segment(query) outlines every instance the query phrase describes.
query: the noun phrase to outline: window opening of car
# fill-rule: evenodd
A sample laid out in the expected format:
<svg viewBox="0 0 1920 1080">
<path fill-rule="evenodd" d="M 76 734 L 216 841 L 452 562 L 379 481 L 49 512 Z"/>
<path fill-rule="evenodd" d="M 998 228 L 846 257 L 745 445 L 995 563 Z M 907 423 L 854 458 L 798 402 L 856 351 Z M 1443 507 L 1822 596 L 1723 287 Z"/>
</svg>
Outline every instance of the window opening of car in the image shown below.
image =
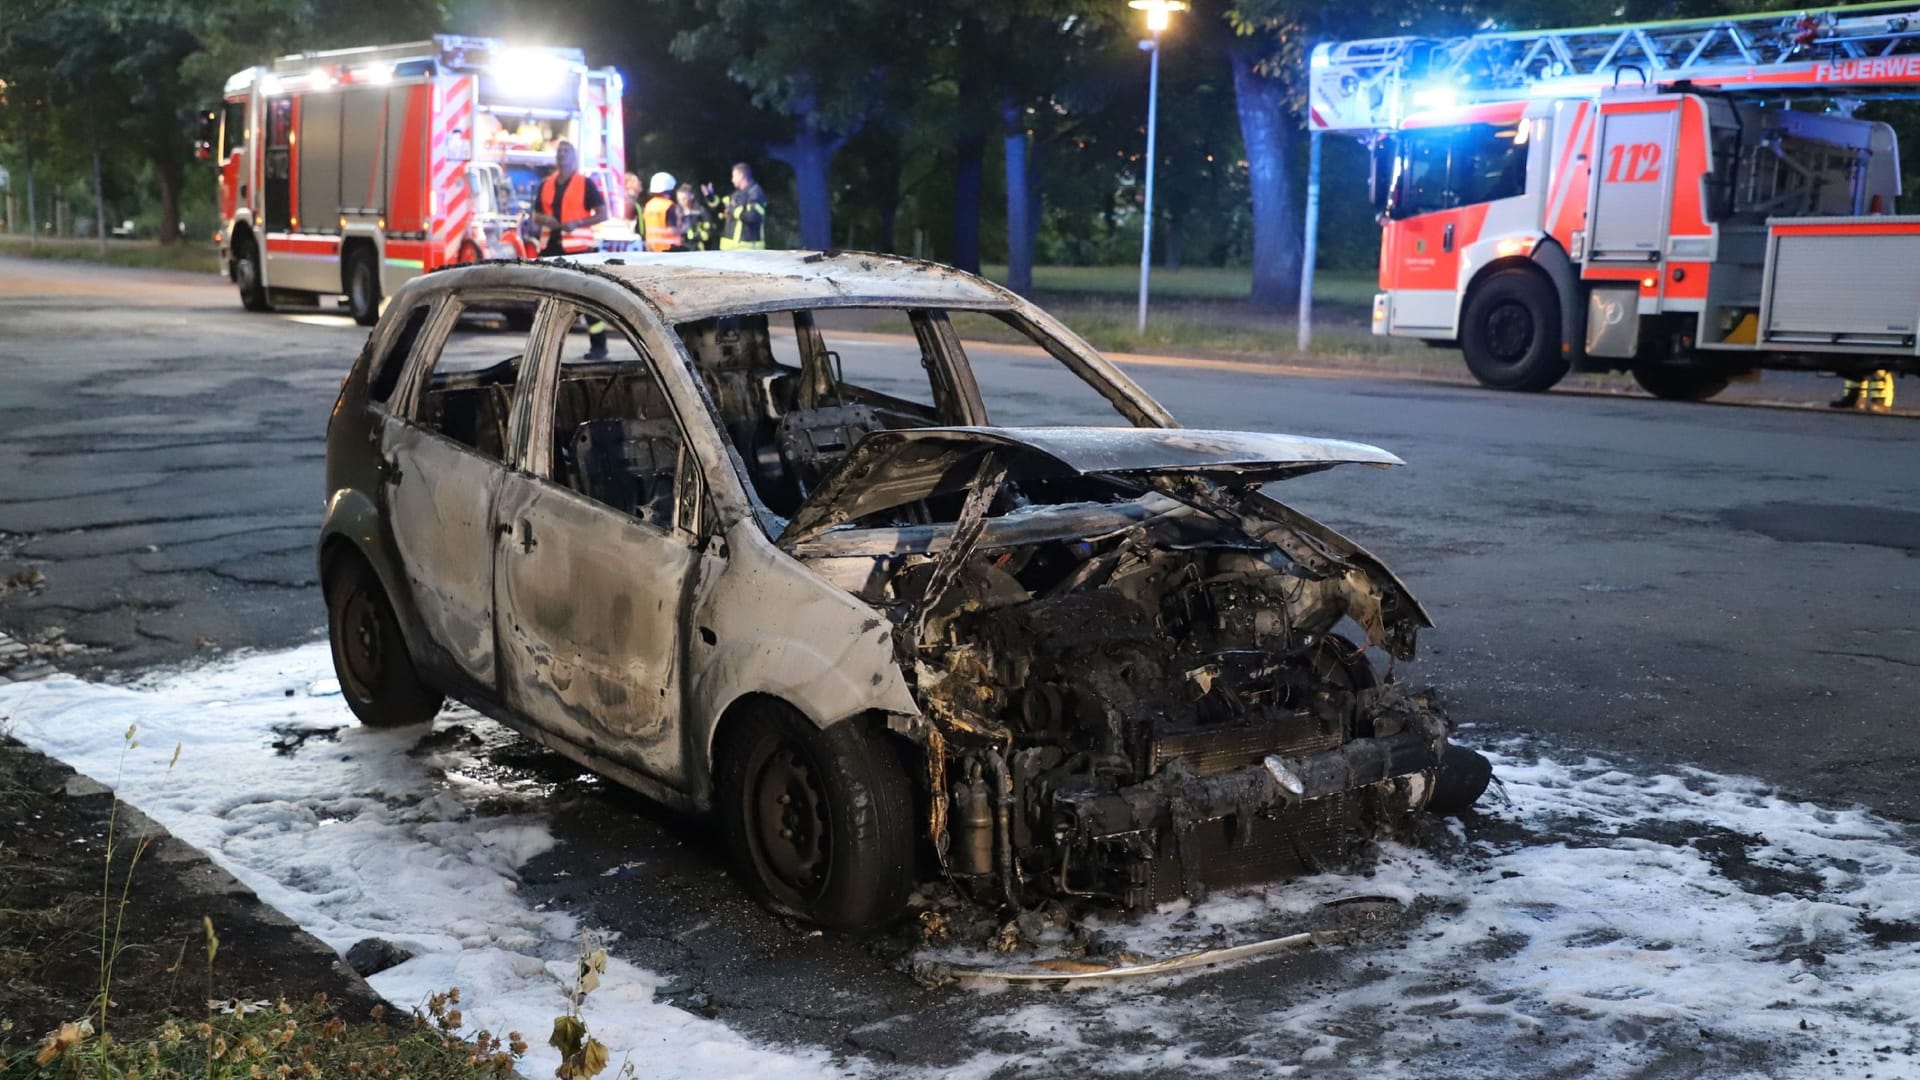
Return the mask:
<svg viewBox="0 0 1920 1080">
<path fill-rule="evenodd" d="M 1456 126 L 1413 129 L 1397 134 L 1397 175 L 1393 191 L 1392 216 L 1402 218 L 1523 195 L 1526 188 L 1527 141 L 1521 124 L 1470 124 Z"/>
<path fill-rule="evenodd" d="M 627 333 L 616 328 L 608 336 L 605 358 L 585 356 L 584 334 L 571 335 L 562 347 L 559 381 L 555 391 L 551 480 L 645 524 L 671 530 L 677 521 L 691 529 L 692 515 L 679 507 L 682 476 L 692 467 L 685 441 L 648 353 Z"/>
<path fill-rule="evenodd" d="M 949 311 L 947 315 L 987 409 L 988 423 L 998 426 L 1131 426 L 1124 412 L 1083 377 L 1052 355 L 1030 353 L 1032 347 L 1046 348 L 1047 344 L 1003 312 Z"/>
<path fill-rule="evenodd" d="M 368 394 L 369 400 L 379 403 L 387 403 L 398 384 L 401 375 L 432 309 L 432 302 L 424 302 L 414 306 L 407 314 L 404 321 L 388 342 L 384 352 L 374 363 L 369 381 Z"/>
<path fill-rule="evenodd" d="M 777 521 L 765 522 L 775 534 L 866 437 L 880 431 L 975 424 L 978 415 L 963 403 L 959 380 L 966 360 L 944 309 L 805 309 L 801 310 L 714 318 L 676 326 L 696 372 L 703 380 L 758 500 Z M 1139 487 L 1095 478 L 1046 479 L 1031 475 L 1007 483 L 989 511 L 990 517 L 1032 505 L 1134 497 Z M 952 521 L 965 494 L 956 490 L 887 511 L 884 517 L 863 524 L 929 525 Z M 867 336 L 868 328 L 889 325 L 911 332 L 884 340 Z M 1107 425 L 1114 426 L 1116 409 L 1102 400 Z M 1056 358 L 1047 359 L 1067 377 L 1078 378 Z"/>
<path fill-rule="evenodd" d="M 489 458 L 505 461 L 509 450 L 509 420 L 530 333 L 509 328 L 497 311 L 501 304 L 472 298 L 457 311 L 449 332 L 424 375 L 416 420 L 422 426 Z"/>
<path fill-rule="evenodd" d="M 684 344 L 719 411 L 721 424 L 742 460 L 760 502 L 779 517 L 789 516 L 862 438 L 871 431 L 967 423 L 966 414 L 938 359 L 942 312 L 899 308 L 801 310 L 706 319 L 677 326 Z M 887 338 L 868 336 L 876 331 L 899 335 Z"/>
</svg>

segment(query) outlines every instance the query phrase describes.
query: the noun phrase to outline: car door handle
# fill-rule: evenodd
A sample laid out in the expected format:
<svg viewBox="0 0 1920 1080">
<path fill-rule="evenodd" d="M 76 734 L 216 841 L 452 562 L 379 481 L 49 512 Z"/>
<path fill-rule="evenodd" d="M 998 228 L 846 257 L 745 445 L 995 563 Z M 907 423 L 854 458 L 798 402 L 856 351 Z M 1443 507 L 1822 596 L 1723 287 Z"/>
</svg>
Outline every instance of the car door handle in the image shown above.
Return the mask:
<svg viewBox="0 0 1920 1080">
<path fill-rule="evenodd" d="M 376 469 L 386 483 L 397 485 L 402 481 L 403 472 L 396 456 L 392 458 L 382 456 L 376 459 Z"/>
<path fill-rule="evenodd" d="M 538 544 L 533 534 L 530 521 L 523 518 L 519 523 L 519 530 L 520 534 L 518 543 L 524 553 L 530 553 Z M 502 525 L 503 531 L 510 531 L 510 526 Z"/>
<path fill-rule="evenodd" d="M 1455 244 L 1455 226 L 1450 223 L 1445 226 L 1443 232 L 1443 252 L 1448 253 L 1453 252 Z"/>
</svg>

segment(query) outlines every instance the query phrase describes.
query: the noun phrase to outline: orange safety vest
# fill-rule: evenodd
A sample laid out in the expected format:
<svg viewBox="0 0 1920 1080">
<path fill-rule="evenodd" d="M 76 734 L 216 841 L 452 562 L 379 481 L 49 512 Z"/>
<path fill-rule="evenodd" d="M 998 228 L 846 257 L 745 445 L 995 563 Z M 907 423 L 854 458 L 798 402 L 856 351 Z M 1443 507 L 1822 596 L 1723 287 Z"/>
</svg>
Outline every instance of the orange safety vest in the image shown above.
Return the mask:
<svg viewBox="0 0 1920 1080">
<path fill-rule="evenodd" d="M 554 210 L 554 191 L 558 174 L 550 174 L 542 181 L 537 204 L 543 211 L 556 217 L 562 222 L 581 220 L 591 216 L 586 204 L 585 194 L 589 181 L 577 171 L 570 180 L 561 196 L 559 210 Z M 562 233 L 561 248 L 567 253 L 582 253 L 594 250 L 599 246 L 590 229 L 579 229 Z"/>
<path fill-rule="evenodd" d="M 676 213 L 677 205 L 672 197 L 662 194 L 655 194 L 647 200 L 643 208 L 644 237 L 647 250 L 659 252 L 676 250 L 684 246 L 684 235 Z"/>
</svg>

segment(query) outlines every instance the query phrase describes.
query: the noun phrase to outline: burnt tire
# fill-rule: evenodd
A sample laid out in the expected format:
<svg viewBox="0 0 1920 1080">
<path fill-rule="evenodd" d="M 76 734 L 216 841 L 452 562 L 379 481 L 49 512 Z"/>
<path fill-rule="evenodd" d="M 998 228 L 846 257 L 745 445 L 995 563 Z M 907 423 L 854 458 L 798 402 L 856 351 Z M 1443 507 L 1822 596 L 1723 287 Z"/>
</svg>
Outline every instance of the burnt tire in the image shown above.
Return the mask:
<svg viewBox="0 0 1920 1080">
<path fill-rule="evenodd" d="M 1653 396 L 1667 400 L 1690 401 L 1703 401 L 1714 397 L 1726 388 L 1730 381 L 1727 375 L 1710 370 L 1654 364 L 1647 364 L 1634 367 L 1632 374 L 1639 386 Z"/>
<path fill-rule="evenodd" d="M 1541 273 L 1519 268 L 1497 271 L 1472 293 L 1463 315 L 1459 341 L 1469 369 L 1482 385 L 1493 389 L 1522 392 L 1539 392 L 1551 388 L 1567 374 L 1571 363 L 1562 349 L 1559 303 L 1552 283 Z"/>
<path fill-rule="evenodd" d="M 372 326 L 378 321 L 382 296 L 379 268 L 373 249 L 359 245 L 348 255 L 343 271 L 343 284 L 347 297 L 349 311 L 355 323 L 362 326 Z"/>
<path fill-rule="evenodd" d="M 244 310 L 263 313 L 272 310 L 264 283 L 260 253 L 257 244 L 249 234 L 235 243 L 233 257 L 233 276 Z"/>
<path fill-rule="evenodd" d="M 771 700 L 749 703 L 720 748 L 715 804 L 733 870 L 752 897 L 771 910 L 827 927 L 852 928 L 883 924 L 898 915 L 914 882 L 916 823 L 910 782 L 884 734 L 855 719 L 821 730 L 793 709 Z"/>
<path fill-rule="evenodd" d="M 1467 812 L 1486 790 L 1492 780 L 1492 764 L 1486 757 L 1466 747 L 1448 742 L 1434 781 L 1434 790 L 1427 804 L 1428 811 L 1441 816 L 1456 816 Z"/>
<path fill-rule="evenodd" d="M 358 556 L 343 559 L 327 577 L 326 587 L 331 653 L 343 696 L 358 719 L 370 727 L 391 727 L 428 722 L 437 714 L 445 698 L 420 678 L 389 600 L 376 574 Z"/>
</svg>

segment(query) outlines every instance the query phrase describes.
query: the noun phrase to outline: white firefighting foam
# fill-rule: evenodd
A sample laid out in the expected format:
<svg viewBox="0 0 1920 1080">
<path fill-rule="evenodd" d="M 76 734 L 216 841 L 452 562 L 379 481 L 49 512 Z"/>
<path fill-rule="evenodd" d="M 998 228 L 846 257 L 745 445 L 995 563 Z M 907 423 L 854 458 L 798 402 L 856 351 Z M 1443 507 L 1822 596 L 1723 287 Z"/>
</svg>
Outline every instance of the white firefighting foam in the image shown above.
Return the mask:
<svg viewBox="0 0 1920 1080">
<path fill-rule="evenodd" d="M 1493 802 L 1470 830 L 1455 824 L 1430 851 L 1390 845 L 1365 877 L 1328 875 L 1104 925 L 1132 951 L 1155 955 L 1248 938 L 1298 920 L 1322 901 L 1355 893 L 1391 896 L 1410 905 L 1409 930 L 1304 957 L 1081 993 L 1001 993 L 979 1026 L 980 1050 L 950 1073 L 1260 1073 L 1628 1076 L 1648 1070 L 1733 1076 L 1920 1075 L 1920 845 L 1909 831 L 1860 809 L 1826 809 L 1784 798 L 1758 782 L 1699 772 L 1636 774 L 1595 758 L 1563 764 L 1538 746 L 1508 742 L 1493 757 L 1512 804 Z M 536 1047 L 522 1072 L 546 1076 L 555 1062 L 539 1036 L 561 1010 L 581 928 L 569 914 L 538 910 L 518 896 L 516 869 L 555 842 L 535 812 L 497 814 L 499 786 L 467 778 L 462 747 L 410 754 L 423 733 L 357 727 L 332 684 L 325 646 L 316 645 L 158 677 L 131 689 L 61 679 L 0 686 L 0 717 L 20 739 L 107 783 L 119 773 L 121 794 L 335 948 L 382 936 L 417 954 L 371 981 L 402 1005 L 458 984 L 469 1024 L 527 1033 Z M 835 1060 L 826 1048 L 775 1048 L 653 999 L 659 978 L 620 960 L 616 958 L 585 1014 L 618 1063 L 629 1054 L 648 1077 L 801 1076 L 890 1071 L 873 1062 Z M 143 745 L 122 757 L 121 736 L 131 722 Z M 273 747 L 304 736 L 295 754 Z"/>
</svg>

